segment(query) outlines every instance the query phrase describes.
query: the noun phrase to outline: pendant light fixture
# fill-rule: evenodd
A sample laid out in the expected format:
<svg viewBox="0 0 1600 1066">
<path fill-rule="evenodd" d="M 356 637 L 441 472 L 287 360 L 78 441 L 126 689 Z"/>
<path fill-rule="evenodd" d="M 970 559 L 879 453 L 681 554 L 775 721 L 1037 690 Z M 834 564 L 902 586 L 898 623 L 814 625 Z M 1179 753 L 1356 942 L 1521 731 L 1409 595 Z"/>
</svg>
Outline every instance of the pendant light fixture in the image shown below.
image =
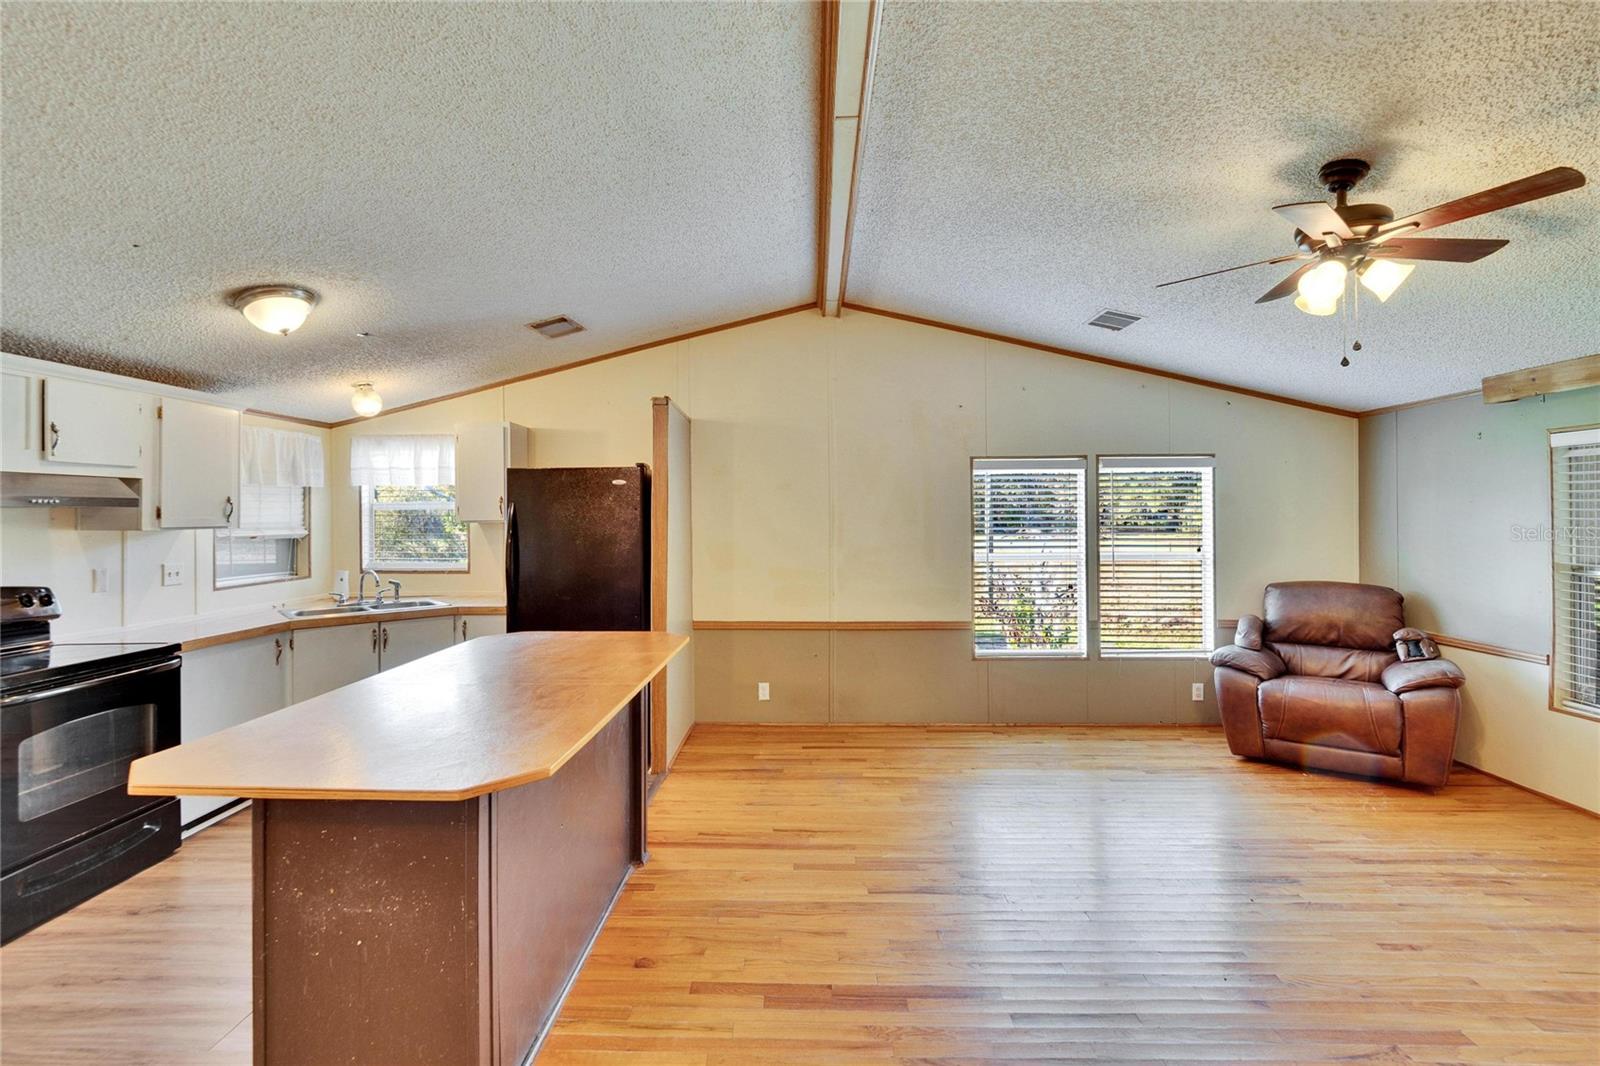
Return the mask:
<svg viewBox="0 0 1600 1066">
<path fill-rule="evenodd" d="M 357 415 L 366 418 L 372 417 L 380 413 L 383 407 L 383 402 L 381 397 L 373 387 L 371 383 L 363 382 L 354 385 L 354 392 L 351 399 L 351 407 Z"/>
<path fill-rule="evenodd" d="M 317 301 L 316 293 L 302 287 L 274 285 L 247 288 L 234 295 L 231 302 L 251 324 L 265 332 L 286 336 L 303 324 Z"/>
</svg>

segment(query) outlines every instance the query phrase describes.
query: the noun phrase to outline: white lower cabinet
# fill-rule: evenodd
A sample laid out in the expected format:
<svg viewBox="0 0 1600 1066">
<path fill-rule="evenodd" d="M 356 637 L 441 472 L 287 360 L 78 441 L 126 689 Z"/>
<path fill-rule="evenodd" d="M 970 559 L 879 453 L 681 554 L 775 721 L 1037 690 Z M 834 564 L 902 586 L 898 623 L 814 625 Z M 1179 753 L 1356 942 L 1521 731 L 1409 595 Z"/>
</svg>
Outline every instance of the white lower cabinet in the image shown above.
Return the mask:
<svg viewBox="0 0 1600 1066">
<path fill-rule="evenodd" d="M 502 615 L 464 615 L 457 616 L 455 628 L 455 640 L 459 642 L 477 637 L 507 633 L 506 617 Z"/>
<path fill-rule="evenodd" d="M 430 618 L 387 621 L 380 624 L 380 668 L 386 670 L 448 647 L 454 642 L 456 623 L 454 615 Z"/>
<path fill-rule="evenodd" d="M 376 621 L 299 630 L 293 634 L 294 666 L 293 702 L 297 703 L 376 674 L 380 667 L 380 624 Z"/>
<path fill-rule="evenodd" d="M 181 677 L 181 740 L 185 743 L 285 707 L 290 701 L 292 668 L 287 633 L 224 644 L 184 653 Z M 232 802 L 229 797 L 181 797 L 181 821 L 186 824 Z"/>
</svg>

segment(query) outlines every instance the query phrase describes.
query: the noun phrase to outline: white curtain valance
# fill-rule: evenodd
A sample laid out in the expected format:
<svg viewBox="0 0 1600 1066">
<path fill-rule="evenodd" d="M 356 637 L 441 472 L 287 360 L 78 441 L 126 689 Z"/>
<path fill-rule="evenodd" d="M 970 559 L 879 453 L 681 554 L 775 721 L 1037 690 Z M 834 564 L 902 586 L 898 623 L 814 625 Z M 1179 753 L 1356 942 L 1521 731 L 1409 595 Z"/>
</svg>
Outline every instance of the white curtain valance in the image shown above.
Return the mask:
<svg viewBox="0 0 1600 1066">
<path fill-rule="evenodd" d="M 353 486 L 421 486 L 454 485 L 456 480 L 455 461 L 456 441 L 454 435 L 396 435 L 392 436 L 358 436 L 351 439 L 350 481 Z"/>
<path fill-rule="evenodd" d="M 253 426 L 242 426 L 241 431 L 241 478 L 244 485 L 275 487 L 323 487 L 325 483 L 323 446 L 320 438 L 311 434 Z"/>
</svg>

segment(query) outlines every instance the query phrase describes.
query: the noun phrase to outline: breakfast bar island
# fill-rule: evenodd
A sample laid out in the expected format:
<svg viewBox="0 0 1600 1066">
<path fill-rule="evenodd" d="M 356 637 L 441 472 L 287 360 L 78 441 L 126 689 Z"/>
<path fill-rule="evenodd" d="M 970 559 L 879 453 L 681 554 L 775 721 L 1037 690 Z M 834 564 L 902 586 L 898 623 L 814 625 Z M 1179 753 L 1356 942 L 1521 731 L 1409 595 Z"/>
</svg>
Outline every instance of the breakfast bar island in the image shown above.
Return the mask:
<svg viewBox="0 0 1600 1066">
<path fill-rule="evenodd" d="M 140 795 L 226 795 L 253 799 L 254 1059 L 258 1066 L 433 1063 L 515 1066 L 533 1055 L 631 870 L 644 861 L 649 683 L 688 640 L 662 632 L 511 633 L 474 639 L 272 714 L 133 762 L 128 791 Z"/>
</svg>

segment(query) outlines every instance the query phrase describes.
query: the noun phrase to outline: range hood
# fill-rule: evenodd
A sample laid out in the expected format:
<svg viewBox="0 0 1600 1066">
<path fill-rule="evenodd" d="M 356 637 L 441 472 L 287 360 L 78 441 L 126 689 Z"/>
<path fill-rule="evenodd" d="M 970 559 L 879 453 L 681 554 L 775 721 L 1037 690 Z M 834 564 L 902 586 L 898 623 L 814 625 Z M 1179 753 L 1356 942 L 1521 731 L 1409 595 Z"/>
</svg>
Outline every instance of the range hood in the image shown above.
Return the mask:
<svg viewBox="0 0 1600 1066">
<path fill-rule="evenodd" d="M 122 479 L 100 476 L 6 472 L 0 476 L 0 507 L 138 507 L 140 502 L 139 492 Z"/>
</svg>

